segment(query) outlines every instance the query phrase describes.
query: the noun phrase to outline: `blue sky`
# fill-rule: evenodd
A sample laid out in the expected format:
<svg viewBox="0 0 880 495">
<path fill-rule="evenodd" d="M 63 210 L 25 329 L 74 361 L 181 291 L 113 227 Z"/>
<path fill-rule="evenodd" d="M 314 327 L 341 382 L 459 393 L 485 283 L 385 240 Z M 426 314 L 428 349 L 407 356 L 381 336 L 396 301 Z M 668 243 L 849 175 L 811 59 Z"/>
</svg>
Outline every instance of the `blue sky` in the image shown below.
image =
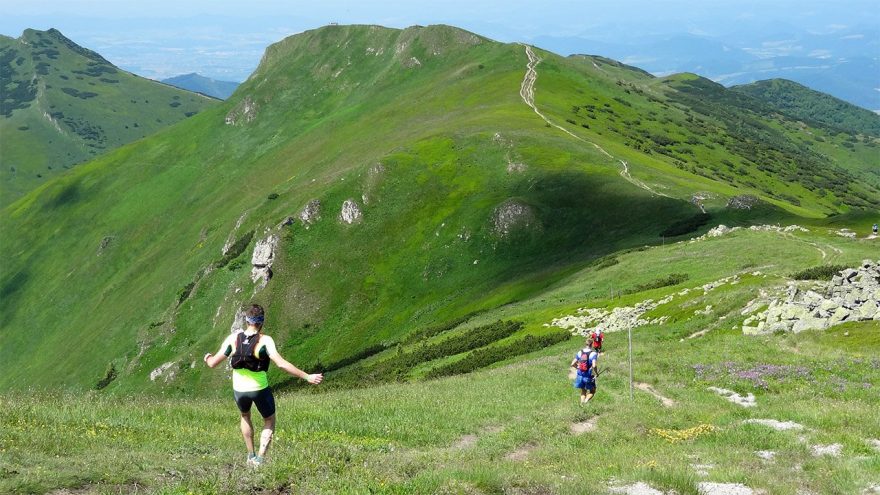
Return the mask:
<svg viewBox="0 0 880 495">
<path fill-rule="evenodd" d="M 259 1 L 154 0 L 147 2 L 125 2 L 117 0 L 19 1 L 0 0 L 0 33 L 16 37 L 27 27 L 40 29 L 57 28 L 76 42 L 95 50 L 123 68 L 151 78 L 163 78 L 194 71 L 220 79 L 241 81 L 255 68 L 266 46 L 287 36 L 332 22 L 382 25 L 390 27 L 443 23 L 461 27 L 500 41 L 530 41 L 556 37 L 581 38 L 603 43 L 623 42 L 629 38 L 672 33 L 687 33 L 703 36 L 749 37 L 766 33 L 768 45 L 755 44 L 755 49 L 773 49 L 772 42 L 785 42 L 785 33 L 800 32 L 828 33 L 858 26 L 880 27 L 880 12 L 877 1 L 753 0 L 654 1 L 636 0 L 479 1 L 475 0 L 425 1 L 420 0 L 375 2 L 331 0 L 308 2 L 271 0 Z"/>
</svg>

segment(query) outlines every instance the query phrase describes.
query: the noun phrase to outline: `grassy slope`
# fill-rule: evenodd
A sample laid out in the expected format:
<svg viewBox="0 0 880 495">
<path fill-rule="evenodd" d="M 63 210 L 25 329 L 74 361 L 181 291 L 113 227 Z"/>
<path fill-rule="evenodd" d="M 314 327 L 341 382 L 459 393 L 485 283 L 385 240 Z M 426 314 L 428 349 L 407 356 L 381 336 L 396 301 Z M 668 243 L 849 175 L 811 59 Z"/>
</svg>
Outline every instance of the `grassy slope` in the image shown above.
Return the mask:
<svg viewBox="0 0 880 495">
<path fill-rule="evenodd" d="M 0 206 L 4 206 L 74 165 L 88 160 L 103 152 L 141 138 L 215 104 L 216 100 L 142 78 L 118 69 L 97 54 L 76 45 L 56 30 L 43 31 L 27 30 L 19 39 L 0 37 L 0 63 L 3 67 L 0 82 L 4 88 L 3 115 L 0 119 L 0 135 L 4 136 L 0 158 Z"/>
<path fill-rule="evenodd" d="M 571 129 L 630 162 L 633 174 L 680 200 L 653 195 L 620 178 L 620 164 L 587 145 L 546 125 L 521 101 L 518 92 L 527 59 L 522 45 L 500 45 L 448 27 L 400 30 L 335 26 L 300 35 L 270 47 L 260 68 L 231 101 L 73 170 L 6 208 L 0 220 L 3 229 L 27 234 L 3 240 L 3 324 L 7 345 L 0 348 L 0 359 L 11 368 L 1 377 L 3 387 L 44 386 L 92 387 L 112 364 L 121 376 L 110 388 L 125 392 L 151 386 L 190 393 L 193 385 L 224 381 L 188 367 L 225 334 L 235 308 L 253 297 L 252 283 L 238 261 L 218 270 L 209 270 L 225 240 L 273 226 L 315 197 L 324 203 L 323 219 L 308 231 L 298 224 L 283 230 L 274 279 L 258 298 L 269 306 L 271 326 L 286 355 L 305 364 L 333 361 L 371 344 L 391 342 L 420 327 L 520 300 L 543 290 L 592 259 L 628 247 L 654 242 L 666 226 L 697 211 L 687 200 L 695 191 L 714 190 L 717 216 L 722 221 L 804 221 L 791 215 L 816 216 L 849 208 L 796 188 L 805 200 L 800 207 L 767 195 L 768 209 L 738 216 L 718 209 L 729 195 L 754 189 L 695 175 L 666 155 L 642 152 L 619 142 L 618 117 L 600 117 L 601 125 Z M 689 132 L 687 111 L 663 101 L 675 91 L 637 72 L 605 63 L 601 72 L 582 60 L 566 60 L 541 51 L 536 103 L 562 126 L 574 107 L 598 98 L 629 119 L 644 114 L 684 135 Z M 511 198 L 530 206 L 541 226 L 501 238 L 492 231 L 492 209 Z M 362 223 L 345 227 L 336 220 L 343 199 L 368 197 Z M 41 334 L 28 360 L 19 359 L 16 344 L 30 336 L 10 330 L 27 325 Z M 224 116 L 242 108 L 246 100 L 256 103 L 256 120 L 225 126 Z M 175 380 L 149 383 L 149 372 L 165 362 L 174 362 Z M 766 176 L 763 184 L 772 193 L 792 187 Z M 177 308 L 177 292 L 193 282 L 191 296 Z M 508 160 L 527 164 L 525 172 L 507 173 Z M 617 79 L 640 87 L 623 93 Z M 635 94 L 629 106 L 613 99 Z M 730 156 L 723 146 L 705 152 Z M 378 162 L 384 165 L 378 175 L 369 172 Z M 248 263 L 250 248 L 238 260 Z M 65 218 L 60 226 L 48 218 Z"/>
<path fill-rule="evenodd" d="M 696 291 L 654 311 L 673 318 L 663 326 L 645 326 L 633 331 L 635 381 L 648 383 L 676 404 L 667 408 L 649 394 L 637 390 L 631 403 L 627 386 L 626 334 L 608 334 L 599 393 L 589 406 L 581 409 L 566 377 L 566 367 L 579 342 L 575 340 L 466 376 L 350 391 L 303 390 L 279 395 L 279 427 L 268 465 L 257 473 L 246 470 L 225 375 L 220 384 L 209 385 L 205 398 L 85 395 L 7 395 L 1 401 L 11 406 L 0 424 L 0 465 L 6 474 L 0 488 L 17 493 L 35 493 L 66 487 L 92 493 L 140 490 L 149 493 L 228 493 L 282 491 L 317 493 L 585 493 L 605 493 L 607 487 L 641 481 L 682 494 L 695 494 L 698 481 L 737 482 L 775 494 L 816 493 L 859 493 L 877 480 L 880 457 L 867 441 L 880 438 L 876 417 L 878 374 L 878 323 L 850 324 L 820 333 L 744 338 L 734 327 L 745 318 L 738 313 L 759 289 L 784 285 L 786 274 L 825 261 L 850 265 L 876 252 L 876 242 L 845 240 L 814 227 L 811 233 L 792 235 L 745 231 L 694 244 L 680 243 L 619 255 L 617 266 L 579 271 L 534 297 L 480 316 L 470 324 L 515 317 L 535 331 L 551 319 L 584 306 L 624 305 L 699 285 L 732 274 L 761 270 L 766 276 L 743 275 L 741 282 L 708 292 Z M 678 271 L 692 276 L 683 285 L 607 300 L 608 287 L 625 288 Z M 746 410 L 706 390 L 709 385 L 755 394 L 758 406 Z M 731 366 L 744 370 L 765 365 L 778 366 L 779 375 L 764 377 L 766 385 L 725 372 Z M 669 442 L 653 429 L 685 430 L 706 423 L 715 430 L 680 442 Z M 752 418 L 799 422 L 807 430 L 781 433 L 741 421 Z M 842 457 L 813 457 L 811 445 L 842 444 Z M 583 421 L 595 421 L 597 430 L 575 436 L 569 427 Z M 767 463 L 756 456 L 758 450 L 776 451 L 776 459 Z M 702 338 L 680 340 L 696 331 L 709 329 Z M 714 312 L 701 316 L 693 312 L 710 304 Z M 585 470 L 584 452 L 592 452 L 589 471 Z M 823 261 L 816 244 L 832 255 Z M 714 372 L 698 376 L 695 366 Z"/>
</svg>

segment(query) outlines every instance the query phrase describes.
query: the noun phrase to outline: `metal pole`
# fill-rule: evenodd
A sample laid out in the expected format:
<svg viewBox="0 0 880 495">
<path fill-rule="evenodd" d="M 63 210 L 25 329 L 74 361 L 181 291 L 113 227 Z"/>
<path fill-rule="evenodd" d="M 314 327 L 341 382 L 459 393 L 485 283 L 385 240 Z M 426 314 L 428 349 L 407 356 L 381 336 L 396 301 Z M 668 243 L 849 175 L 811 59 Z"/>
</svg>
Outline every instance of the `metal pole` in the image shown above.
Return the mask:
<svg viewBox="0 0 880 495">
<path fill-rule="evenodd" d="M 633 382 L 632 359 L 632 331 L 631 326 L 628 330 L 629 357 L 629 372 L 630 392 L 630 396 L 631 402 L 633 399 Z"/>
</svg>

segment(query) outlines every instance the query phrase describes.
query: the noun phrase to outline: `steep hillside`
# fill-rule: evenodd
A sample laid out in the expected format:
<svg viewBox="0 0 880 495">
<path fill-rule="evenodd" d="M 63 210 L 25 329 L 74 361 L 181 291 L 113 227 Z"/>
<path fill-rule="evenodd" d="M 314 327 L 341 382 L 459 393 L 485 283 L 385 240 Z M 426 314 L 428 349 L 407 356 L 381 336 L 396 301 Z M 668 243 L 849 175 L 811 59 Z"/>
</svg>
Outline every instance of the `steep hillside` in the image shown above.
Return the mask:
<svg viewBox="0 0 880 495">
<path fill-rule="evenodd" d="M 27 30 L 17 39 L 0 36 L 0 86 L 3 90 L 0 126 L 2 149 L 0 156 L 0 206 L 5 206 L 29 191 L 73 166 L 106 151 L 143 137 L 192 115 L 216 103 L 214 100 L 139 77 L 119 69 L 95 52 L 81 47 L 54 29 L 46 31 Z"/>
<path fill-rule="evenodd" d="M 372 26 L 330 26 L 288 38 L 268 48 L 259 68 L 229 101 L 143 140 L 112 151 L 44 185 L 1 211 L 0 229 L 21 233 L 0 244 L 3 345 L 0 358 L 9 368 L 0 378 L 0 387 L 63 386 L 78 388 L 193 390 L 226 380 L 192 365 L 228 333 L 242 304 L 257 299 L 269 308 L 267 327 L 283 346 L 284 355 L 305 366 L 337 367 L 376 354 L 429 327 L 452 327 L 463 319 L 534 295 L 602 256 L 693 232 L 710 220 L 739 223 L 777 221 L 820 222 L 828 214 L 837 222 L 868 221 L 862 210 L 875 211 L 880 197 L 876 186 L 852 179 L 846 148 L 827 132 L 748 108 L 756 101 L 685 76 L 662 80 L 599 57 L 564 58 L 519 44 L 502 44 L 444 25 L 393 30 Z M 552 329 L 511 327 L 515 333 L 551 336 Z M 257 242 L 267 256 L 250 257 Z M 867 150 L 870 142 L 858 141 L 852 149 Z"/>
<path fill-rule="evenodd" d="M 216 80 L 194 73 L 190 73 L 162 80 L 161 82 L 186 90 L 203 94 L 224 100 L 230 97 L 239 84 L 234 82 Z"/>
<path fill-rule="evenodd" d="M 880 115 L 820 92 L 813 90 L 795 82 L 782 79 L 771 79 L 733 87 L 729 89 L 762 100 L 769 106 L 791 117 L 809 122 L 814 125 L 822 125 L 851 134 L 867 134 L 873 136 L 880 136 Z"/>
</svg>

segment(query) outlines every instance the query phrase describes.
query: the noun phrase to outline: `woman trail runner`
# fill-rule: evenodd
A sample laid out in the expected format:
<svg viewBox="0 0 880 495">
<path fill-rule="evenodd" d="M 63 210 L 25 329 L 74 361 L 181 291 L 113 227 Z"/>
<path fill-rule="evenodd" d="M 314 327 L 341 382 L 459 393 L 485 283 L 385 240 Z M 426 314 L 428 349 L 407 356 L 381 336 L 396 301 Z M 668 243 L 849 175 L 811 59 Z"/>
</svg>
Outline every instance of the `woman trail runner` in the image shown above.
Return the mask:
<svg viewBox="0 0 880 495">
<path fill-rule="evenodd" d="M 578 351 L 570 366 L 576 369 L 576 374 L 574 387 L 580 389 L 581 393 L 580 401 L 581 405 L 588 403 L 596 393 L 596 377 L 598 374 L 597 362 L 598 358 L 598 353 L 594 348 L 594 343 L 593 339 L 587 339 L 586 346 L 582 350 Z"/>
<path fill-rule="evenodd" d="M 267 372 L 270 360 L 287 373 L 305 380 L 314 385 L 320 384 L 323 379 L 323 374 L 309 374 L 299 369 L 287 361 L 278 353 L 273 338 L 262 333 L 264 318 L 264 309 L 259 305 L 253 303 L 246 313 L 247 330 L 227 336 L 216 354 L 207 353 L 204 357 L 204 362 L 212 369 L 228 357 L 233 371 L 233 396 L 241 414 L 240 428 L 248 451 L 247 464 L 256 468 L 262 464 L 272 439 L 276 423 L 274 398 L 268 382 Z M 259 451 L 255 453 L 254 449 L 253 428 L 250 411 L 254 403 L 264 420 L 264 424 L 260 439 Z"/>
</svg>

